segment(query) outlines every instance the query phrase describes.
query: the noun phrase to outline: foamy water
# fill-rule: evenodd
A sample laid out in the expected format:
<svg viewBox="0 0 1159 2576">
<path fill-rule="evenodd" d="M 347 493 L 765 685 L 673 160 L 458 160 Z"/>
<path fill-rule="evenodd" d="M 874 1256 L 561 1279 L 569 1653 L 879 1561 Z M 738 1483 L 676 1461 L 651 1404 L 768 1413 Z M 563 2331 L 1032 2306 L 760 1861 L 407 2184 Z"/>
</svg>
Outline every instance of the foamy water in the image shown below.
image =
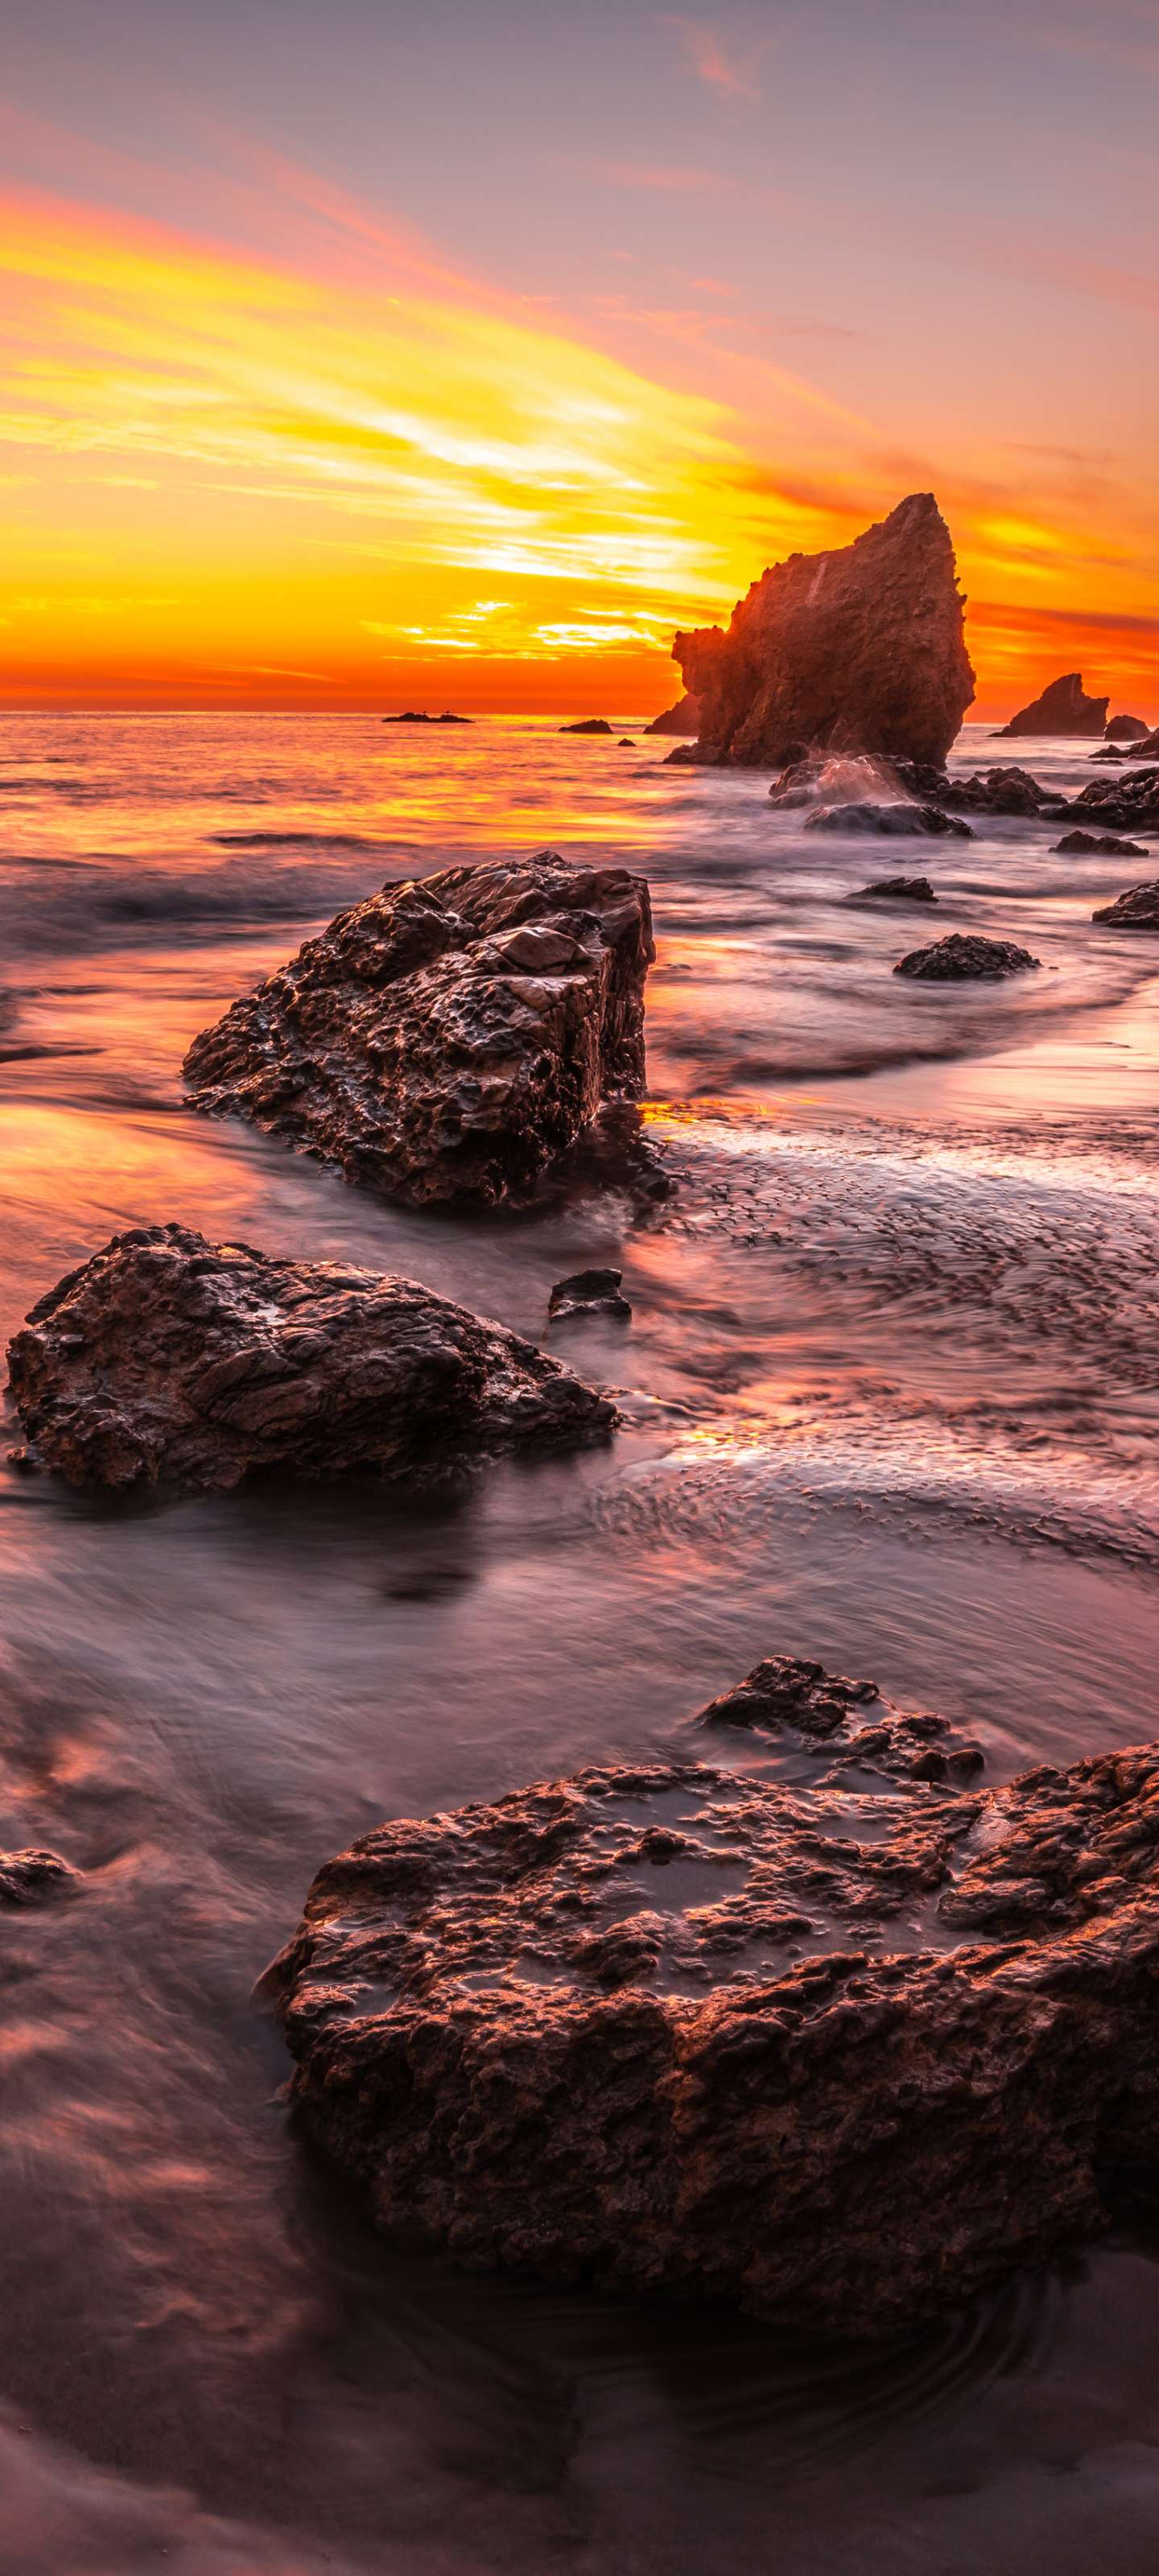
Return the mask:
<svg viewBox="0 0 1159 2576">
<path fill-rule="evenodd" d="M 1051 856 L 1060 827 L 977 817 L 974 840 L 906 844 L 940 906 L 893 912 L 847 899 L 900 864 L 897 843 L 821 838 L 769 804 L 767 776 L 665 767 L 666 743 L 571 739 L 530 721 L 421 733 L 362 718 L 6 719 L 0 741 L 5 946 L 0 1044 L 5 1336 L 44 1288 L 122 1225 L 172 1218 L 281 1251 L 396 1267 L 542 1340 L 618 1391 L 628 1423 L 609 1455 L 498 1470 L 452 1508 L 372 1487 L 248 1492 L 164 1509 L 110 1510 L 5 1472 L 0 1485 L 0 1844 L 47 1843 L 87 1872 L 76 1905 L 4 1920 L 0 2394 L 8 2570 L 240 2570 L 538 2571 L 561 2559 L 587 2576 L 724 2576 L 740 2555 L 822 2576 L 870 2570 L 1150 2568 L 1153 2556 L 1159 2283 L 1145 2245 L 1104 2249 L 884 2352 L 774 2334 L 719 2308 L 640 2309 L 399 2256 L 315 2161 L 279 2099 L 287 2059 L 248 1995 L 294 1922 L 317 1862 L 384 1815 L 428 1812 L 605 1757 L 688 1748 L 688 1714 L 767 1651 L 809 1653 L 964 1722 L 986 1742 L 991 1778 L 1154 1734 L 1157 943 L 1092 929 L 1090 912 L 1155 863 Z M 183 1111 L 177 1069 L 189 1039 L 346 901 L 467 854 L 545 846 L 625 856 L 651 878 L 660 952 L 648 998 L 649 1128 L 677 1187 L 646 1214 L 583 1179 L 533 1217 L 425 1218 L 376 1203 L 263 1137 Z M 954 927 L 1016 938 L 1043 967 L 1006 985 L 938 990 L 892 977 L 902 950 Z M 545 1329 L 552 1280 L 596 1260 L 623 1267 L 633 1325 Z M 1022 764 L 1073 792 L 1092 775 L 1083 746 L 1022 746 Z M 954 765 L 974 770 L 1010 752 L 968 728 Z"/>
</svg>

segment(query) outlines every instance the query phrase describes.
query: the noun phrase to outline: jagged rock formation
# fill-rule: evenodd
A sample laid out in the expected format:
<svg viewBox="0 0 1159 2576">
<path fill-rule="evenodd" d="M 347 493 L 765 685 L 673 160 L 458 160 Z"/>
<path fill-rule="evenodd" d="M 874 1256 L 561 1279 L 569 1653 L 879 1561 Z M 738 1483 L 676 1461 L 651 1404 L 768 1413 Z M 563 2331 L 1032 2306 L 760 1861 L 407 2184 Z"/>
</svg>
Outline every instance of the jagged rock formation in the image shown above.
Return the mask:
<svg viewBox="0 0 1159 2576">
<path fill-rule="evenodd" d="M 1061 736 L 1103 736 L 1110 696 L 1091 698 L 1083 692 L 1081 673 L 1076 672 L 1054 679 L 1037 699 L 1015 715 L 1006 726 L 998 730 L 993 738 L 1005 738 L 1031 734 Z"/>
<path fill-rule="evenodd" d="M 1123 714 L 1107 722 L 1104 728 L 1105 739 L 1109 742 L 1126 742 L 1146 740 L 1151 730 L 1146 722 L 1129 714 Z"/>
<path fill-rule="evenodd" d="M 591 1315 L 603 1315 L 626 1321 L 632 1315 L 631 1303 L 621 1294 L 622 1271 L 608 1268 L 596 1268 L 572 1275 L 552 1286 L 549 1299 L 549 1317 L 553 1322 Z"/>
<path fill-rule="evenodd" d="M 850 901 L 860 901 L 872 897 L 928 904 L 936 903 L 938 899 L 928 879 L 924 877 L 903 877 L 899 876 L 873 882 L 846 899 Z"/>
<path fill-rule="evenodd" d="M 469 724 L 472 720 L 465 716 L 446 711 L 436 718 L 431 718 L 426 711 L 407 711 L 401 714 L 387 716 L 382 721 L 386 723 L 411 724 L 436 722 L 442 724 Z"/>
<path fill-rule="evenodd" d="M 968 825 L 934 807 L 900 802 L 886 805 L 867 803 L 816 807 L 807 814 L 803 827 L 807 831 L 869 833 L 894 837 L 935 836 L 971 837 Z"/>
<path fill-rule="evenodd" d="M 1028 773 L 1015 765 L 990 768 L 986 775 L 964 780 L 945 781 L 938 794 L 938 802 L 959 811 L 1014 815 L 1032 818 L 1052 800 L 1051 791 L 1043 787 Z"/>
<path fill-rule="evenodd" d="M 1081 830 L 1075 830 L 1063 837 L 1060 842 L 1052 846 L 1052 854 L 1064 854 L 1134 856 L 1150 855 L 1144 846 L 1112 835 L 1094 836 Z"/>
<path fill-rule="evenodd" d="M 978 935 L 953 933 L 930 945 L 909 953 L 898 962 L 893 972 L 918 980 L 949 981 L 993 979 L 1040 967 L 1041 961 L 1012 942 L 998 941 Z"/>
<path fill-rule="evenodd" d="M 140 1484 L 183 1493 L 233 1488 L 250 1471 L 314 1477 L 358 1472 L 446 1474 L 483 1455 L 532 1446 L 579 1445 L 615 1426 L 616 1408 L 534 1345 L 407 1280 L 337 1263 L 295 1264 L 237 1244 L 213 1245 L 199 1234 L 172 1223 L 119 1235 L 39 1302 L 9 1346 L 10 1387 L 27 1439 L 20 1464 L 57 1471 L 73 1486 L 119 1492 Z"/>
<path fill-rule="evenodd" d="M 1129 744 L 1125 757 L 1129 759 L 1143 758 L 1154 759 L 1159 758 L 1159 728 L 1147 732 L 1143 737 Z"/>
<path fill-rule="evenodd" d="M 82 1874 L 58 1855 L 45 1849 L 26 1848 L 21 1850 L 0 1853 L 0 1904 L 15 1906 L 35 1905 L 61 1895 L 72 1894 L 79 1888 Z"/>
<path fill-rule="evenodd" d="M 985 1766 L 982 1748 L 936 1713 L 923 1710 L 900 1716 L 873 1681 L 831 1674 L 818 1662 L 782 1656 L 761 1660 L 739 1685 L 704 1706 L 694 1723 L 702 1727 L 741 1727 L 811 1745 L 822 1743 L 831 1759 L 892 1777 L 940 1783 L 969 1780 Z M 867 1720 L 859 1713 L 872 1707 Z"/>
<path fill-rule="evenodd" d="M 1092 915 L 1093 922 L 1117 928 L 1152 930 L 1159 929 L 1159 882 L 1139 884 L 1120 895 L 1112 905 L 1095 911 Z"/>
<path fill-rule="evenodd" d="M 1055 818 L 1075 818 L 1080 826 L 1093 823 L 1119 831 L 1144 831 L 1159 829 L 1159 767 L 1147 767 L 1136 773 L 1090 782 L 1073 801 L 1056 804 L 1051 810 Z"/>
<path fill-rule="evenodd" d="M 815 751 L 889 753 L 942 764 L 975 692 L 962 632 L 964 602 L 957 589 L 952 544 L 932 494 L 915 494 L 845 548 L 810 557 L 797 555 L 767 571 L 734 610 L 727 633 L 716 627 L 677 636 L 672 650 L 700 712 L 699 744 L 673 757 L 711 764 L 779 766 Z"/>
<path fill-rule="evenodd" d="M 1159 1746 L 1029 1772 L 1001 1791 L 883 1775 L 870 1739 L 898 1742 L 905 1723 L 884 1710 L 849 1736 L 865 1685 L 793 1680 L 777 1659 L 703 1714 L 704 1724 L 732 1725 L 727 1702 L 765 1697 L 761 1728 L 795 1735 L 817 1764 L 810 1787 L 679 1760 L 594 1769 L 428 1820 L 383 1824 L 317 1873 L 299 1930 L 263 1980 L 297 2064 L 293 2094 L 312 2131 L 390 2230 L 463 2260 L 631 2290 L 729 2294 L 766 2317 L 869 2333 L 894 2330 L 1102 2231 L 1119 2200 L 1154 2193 L 1159 2174 Z"/>
<path fill-rule="evenodd" d="M 685 693 L 675 704 L 651 721 L 645 729 L 646 733 L 657 735 L 696 737 L 700 729 L 699 702 L 689 693 Z"/>
<path fill-rule="evenodd" d="M 610 735 L 614 729 L 607 720 L 593 718 L 566 725 L 557 729 L 562 734 L 585 735 Z"/>
<path fill-rule="evenodd" d="M 646 970 L 654 956 L 647 882 L 617 867 L 573 866 L 548 850 L 531 859 L 478 863 L 386 888 L 345 914 L 191 1046 L 183 1068 L 193 1107 L 214 1114 L 236 1114 L 338 1165 L 346 1176 L 416 1205 L 465 1197 L 489 1203 L 531 1187 L 549 1160 L 573 1142 L 606 1097 L 637 1098 L 645 1087 L 643 999 Z"/>
</svg>

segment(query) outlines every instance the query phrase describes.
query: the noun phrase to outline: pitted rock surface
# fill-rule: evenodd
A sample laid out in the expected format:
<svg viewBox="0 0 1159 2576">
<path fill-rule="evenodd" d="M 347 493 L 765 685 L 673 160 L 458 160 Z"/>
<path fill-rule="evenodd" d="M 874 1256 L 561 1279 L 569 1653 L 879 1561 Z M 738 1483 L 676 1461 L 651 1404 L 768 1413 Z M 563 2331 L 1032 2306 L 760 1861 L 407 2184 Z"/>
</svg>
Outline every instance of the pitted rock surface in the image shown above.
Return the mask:
<svg viewBox="0 0 1159 2576">
<path fill-rule="evenodd" d="M 1040 967 L 1040 960 L 1012 942 L 994 940 L 980 935 L 953 933 L 928 946 L 909 953 L 895 965 L 894 973 L 920 980 L 948 981 L 993 979 Z"/>
<path fill-rule="evenodd" d="M 819 806 L 807 815 L 803 827 L 805 831 L 850 832 L 900 837 L 970 837 L 969 826 L 960 820 L 933 807 L 900 802 L 887 804 L 865 802 L 836 806 Z"/>
<path fill-rule="evenodd" d="M 548 850 L 535 858 L 466 865 L 383 890 L 335 920 L 291 961 L 192 1043 L 183 1068 L 193 1107 L 215 1114 L 236 1114 L 338 1165 L 346 1176 L 416 1205 L 467 1197 L 487 1204 L 531 1187 L 551 1158 L 573 1143 L 607 1097 L 636 1098 L 644 1091 L 644 981 L 654 950 L 647 883 L 619 867 L 572 866 Z"/>
<path fill-rule="evenodd" d="M 595 1769 L 432 1819 L 383 1824 L 317 1873 L 301 1927 L 264 1979 L 297 2064 L 293 2093 L 311 2129 L 389 2229 L 465 2260 L 636 2290 L 725 2293 L 764 2315 L 870 2333 L 901 2327 L 1102 2230 L 1119 2201 L 1153 2194 L 1159 2174 L 1159 1746 L 1146 1746 L 962 1795 L 912 1783 L 861 1797 L 683 1762 Z"/>
<path fill-rule="evenodd" d="M 1094 922 L 1118 928 L 1152 930 L 1159 929 L 1159 881 L 1139 884 L 1123 893 L 1109 906 L 1096 910 L 1092 916 Z"/>
<path fill-rule="evenodd" d="M 621 1292 L 622 1272 L 612 1268 L 593 1268 L 567 1277 L 553 1285 L 549 1298 L 549 1320 L 562 1321 L 578 1317 L 605 1315 L 624 1321 L 632 1316 L 631 1303 Z"/>
<path fill-rule="evenodd" d="M 529 1446 L 578 1445 L 610 1431 L 618 1418 L 613 1404 L 525 1340 L 408 1280 L 338 1263 L 303 1265 L 168 1224 L 120 1235 L 39 1302 L 9 1347 L 10 1386 L 28 1442 L 19 1462 L 60 1472 L 72 1486 L 121 1491 L 140 1484 L 183 1493 L 233 1488 L 250 1471 L 315 1477 L 364 1471 L 386 1474 L 449 1472 L 481 1456 Z"/>
<path fill-rule="evenodd" d="M 938 792 L 938 801 L 956 810 L 1033 818 L 1043 806 L 1052 801 L 1050 793 L 1028 773 L 1016 765 L 992 767 L 985 775 L 963 780 L 947 780 Z"/>
<path fill-rule="evenodd" d="M 820 1747 L 827 1758 L 899 1778 L 961 1784 L 985 1767 L 981 1747 L 933 1711 L 900 1714 L 884 1699 L 873 1681 L 829 1674 L 819 1663 L 776 1656 L 759 1663 L 738 1687 L 702 1708 L 696 1723 L 709 1727 L 744 1727 L 783 1738 L 788 1733 Z M 869 1710 L 868 1717 L 854 1720 L 853 1711 Z"/>
<path fill-rule="evenodd" d="M 1148 766 L 1135 773 L 1090 782 L 1074 800 L 1053 809 L 1058 817 L 1118 832 L 1159 830 L 1159 767 Z"/>
<path fill-rule="evenodd" d="M 15 1906 L 37 1905 L 59 1896 L 75 1893 L 80 1884 L 82 1874 L 58 1855 L 46 1849 L 26 1848 L 9 1852 L 0 1851 L 0 1904 Z"/>
<path fill-rule="evenodd" d="M 817 751 L 894 754 L 942 765 L 974 694 L 950 535 L 931 494 L 914 494 L 847 547 L 808 557 L 799 554 L 765 572 L 734 610 L 727 633 L 718 627 L 677 635 L 672 650 L 699 711 L 699 740 L 673 756 L 690 763 L 782 766 Z"/>
</svg>

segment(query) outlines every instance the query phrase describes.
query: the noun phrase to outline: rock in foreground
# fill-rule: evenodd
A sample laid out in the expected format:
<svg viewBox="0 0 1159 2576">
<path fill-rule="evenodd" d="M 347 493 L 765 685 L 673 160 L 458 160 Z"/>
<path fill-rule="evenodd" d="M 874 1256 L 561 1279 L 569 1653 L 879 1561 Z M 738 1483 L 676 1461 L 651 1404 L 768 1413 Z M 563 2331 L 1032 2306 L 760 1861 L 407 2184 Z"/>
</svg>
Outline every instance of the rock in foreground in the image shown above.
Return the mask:
<svg viewBox="0 0 1159 2576">
<path fill-rule="evenodd" d="M 302 1265 L 170 1225 L 135 1230 L 118 1237 L 38 1303 L 9 1347 L 10 1385 L 29 1446 L 16 1456 L 27 1466 L 56 1470 L 73 1486 L 118 1492 L 143 1484 L 179 1494 L 232 1488 L 250 1471 L 306 1476 L 456 1472 L 481 1455 L 530 1446 L 577 1445 L 612 1428 L 615 1406 L 533 1345 L 404 1279 L 337 1263 Z"/>
<path fill-rule="evenodd" d="M 1159 881 L 1137 885 L 1120 895 L 1113 904 L 1095 911 L 1092 915 L 1093 921 L 1107 926 L 1150 930 L 1159 929 Z"/>
<path fill-rule="evenodd" d="M 549 1299 L 549 1318 L 554 1321 L 589 1315 L 607 1315 L 622 1320 L 630 1318 L 632 1311 L 630 1303 L 621 1293 L 622 1271 L 608 1268 L 593 1268 L 566 1278 L 552 1286 Z"/>
<path fill-rule="evenodd" d="M 727 633 L 716 627 L 677 636 L 672 650 L 700 710 L 699 744 L 687 757 L 709 764 L 781 765 L 814 751 L 890 753 L 942 765 L 974 693 L 950 535 L 931 494 L 914 494 L 847 547 L 812 557 L 797 555 L 767 571 L 734 610 Z"/>
<path fill-rule="evenodd" d="M 993 979 L 1040 967 L 1041 961 L 1013 942 L 993 940 L 980 935 L 955 933 L 904 956 L 893 969 L 894 973 L 920 980 L 948 981 Z"/>
<path fill-rule="evenodd" d="M 940 836 L 971 837 L 969 828 L 964 822 L 933 807 L 900 802 L 883 805 L 868 803 L 817 807 L 806 816 L 803 829 L 809 831 L 874 834 L 897 837 L 931 837 Z"/>
<path fill-rule="evenodd" d="M 870 897 L 928 904 L 936 903 L 938 899 L 928 879 L 924 877 L 898 877 L 872 882 L 848 900 L 859 901 Z"/>
<path fill-rule="evenodd" d="M 1112 835 L 1095 836 L 1081 830 L 1075 830 L 1063 837 L 1060 842 L 1052 846 L 1052 854 L 1136 856 L 1145 856 L 1150 853 L 1141 845 Z"/>
<path fill-rule="evenodd" d="M 1109 697 L 1095 698 L 1087 696 L 1083 689 L 1081 673 L 1076 672 L 1060 677 L 1048 685 L 1039 698 L 1017 713 L 993 738 L 1005 738 L 1028 734 L 1062 736 L 1103 736 Z"/>
<path fill-rule="evenodd" d="M 464 866 L 383 890 L 335 920 L 282 969 L 193 1042 L 183 1068 L 193 1107 L 215 1114 L 236 1114 L 337 1164 L 347 1176 L 417 1205 L 466 1197 L 490 1203 L 531 1186 L 552 1157 L 572 1143 L 607 1097 L 638 1097 L 644 1086 L 643 983 L 654 954 L 647 883 L 619 868 L 572 866 L 548 850 L 534 858 Z"/>
<path fill-rule="evenodd" d="M 365 2191 L 378 2221 L 407 2239 L 446 2247 L 457 2260 L 631 2290 L 731 2295 L 764 2316 L 870 2334 L 902 2327 L 1103 2230 L 1120 2197 L 1153 2191 L 1159 2174 L 1159 1746 L 1029 1773 L 997 1793 L 874 1777 L 872 1754 L 835 1750 L 831 1739 L 814 1744 L 809 1787 L 690 1761 L 600 1768 L 424 1821 L 384 1824 L 317 1873 L 300 1930 L 264 1978 L 297 2064 L 293 2094 L 317 2140 Z"/>
<path fill-rule="evenodd" d="M 26 1848 L 19 1850 L 0 1853 L 0 1904 L 15 1906 L 34 1905 L 77 1892 L 82 1875 L 57 1854 L 45 1849 Z"/>
</svg>

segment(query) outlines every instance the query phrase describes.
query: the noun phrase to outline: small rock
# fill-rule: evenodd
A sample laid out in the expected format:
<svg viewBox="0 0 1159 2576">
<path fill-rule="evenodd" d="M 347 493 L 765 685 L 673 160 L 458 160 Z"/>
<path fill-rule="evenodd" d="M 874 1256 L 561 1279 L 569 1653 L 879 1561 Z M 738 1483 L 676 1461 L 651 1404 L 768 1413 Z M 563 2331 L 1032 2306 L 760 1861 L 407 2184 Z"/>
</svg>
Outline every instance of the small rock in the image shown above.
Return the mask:
<svg viewBox="0 0 1159 2576">
<path fill-rule="evenodd" d="M 1159 928 L 1159 882 L 1139 884 L 1120 895 L 1112 905 L 1095 911 L 1091 917 L 1094 922 L 1108 926 L 1149 930 Z"/>
<path fill-rule="evenodd" d="M 60 1856 L 48 1850 L 30 1848 L 11 1852 L 0 1852 L 0 1902 L 15 1906 L 33 1905 L 75 1892 L 80 1884 L 81 1874 Z"/>
<path fill-rule="evenodd" d="M 894 973 L 922 980 L 949 981 L 996 978 L 1040 967 L 1041 962 L 1029 952 L 1008 941 L 998 941 L 978 935 L 948 934 L 937 942 L 909 953 L 894 968 Z"/>
<path fill-rule="evenodd" d="M 926 877 L 892 877 L 874 882 L 859 890 L 858 895 L 848 899 L 859 900 L 870 897 L 934 904 L 938 899 Z"/>
<path fill-rule="evenodd" d="M 608 721 L 601 719 L 589 719 L 561 727 L 557 730 L 562 734 L 585 735 L 610 735 L 613 729 Z"/>
<path fill-rule="evenodd" d="M 407 1280 L 339 1263 L 299 1264 L 235 1244 L 217 1245 L 173 1223 L 119 1235 L 35 1306 L 9 1347 L 10 1387 L 29 1443 L 24 1463 L 61 1473 L 73 1487 L 114 1491 L 158 1485 L 171 1494 L 231 1489 L 250 1471 L 298 1475 L 461 1473 L 471 1461 L 502 1450 L 580 1445 L 611 1430 L 618 1419 L 614 1405 L 532 1344 Z"/>
<path fill-rule="evenodd" d="M 895 836 L 938 836 L 971 837 L 969 826 L 957 818 L 932 807 L 901 802 L 889 804 L 859 803 L 836 806 L 820 806 L 807 813 L 803 830 Z"/>
<path fill-rule="evenodd" d="M 1098 837 L 1076 829 L 1064 837 L 1058 844 L 1052 845 L 1052 854 L 1110 855 L 1123 856 L 1145 856 L 1150 854 L 1143 846 L 1128 840 L 1109 835 Z"/>
<path fill-rule="evenodd" d="M 619 739 L 617 747 L 635 747 L 634 739 L 629 737 L 624 737 Z"/>
<path fill-rule="evenodd" d="M 1107 722 L 1104 729 L 1105 738 L 1108 742 L 1145 740 L 1151 729 L 1145 721 L 1128 714 L 1123 714 Z"/>
<path fill-rule="evenodd" d="M 608 1315 L 624 1319 L 632 1315 L 631 1303 L 620 1293 L 622 1272 L 612 1269 L 589 1269 L 556 1283 L 549 1294 L 549 1318 L 554 1321 L 589 1315 Z"/>
</svg>

